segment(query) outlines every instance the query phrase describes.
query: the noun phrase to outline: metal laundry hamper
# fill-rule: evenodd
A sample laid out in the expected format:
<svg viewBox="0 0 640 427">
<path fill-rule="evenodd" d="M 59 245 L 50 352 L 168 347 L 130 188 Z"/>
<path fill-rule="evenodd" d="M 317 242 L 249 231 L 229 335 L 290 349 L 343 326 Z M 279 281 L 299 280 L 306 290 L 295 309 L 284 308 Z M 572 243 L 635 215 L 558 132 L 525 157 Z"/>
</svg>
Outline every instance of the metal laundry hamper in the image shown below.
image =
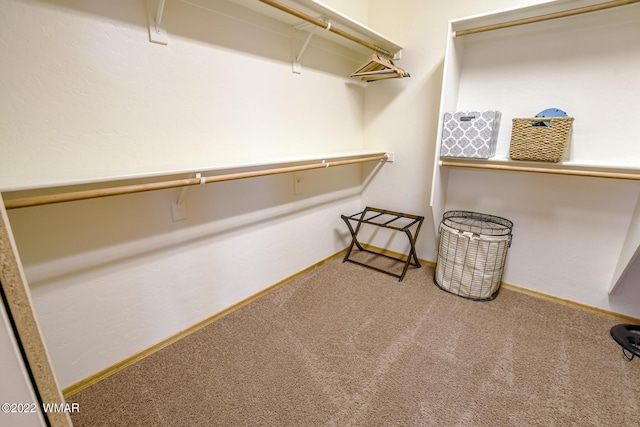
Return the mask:
<svg viewBox="0 0 640 427">
<path fill-rule="evenodd" d="M 443 219 L 440 225 L 440 239 L 434 279 L 437 286 L 446 291 L 459 296 L 475 300 L 491 300 L 495 298 L 499 290 L 503 273 L 507 252 L 511 242 L 513 224 L 510 220 L 492 215 L 463 211 L 448 211 L 443 215 Z"/>
</svg>

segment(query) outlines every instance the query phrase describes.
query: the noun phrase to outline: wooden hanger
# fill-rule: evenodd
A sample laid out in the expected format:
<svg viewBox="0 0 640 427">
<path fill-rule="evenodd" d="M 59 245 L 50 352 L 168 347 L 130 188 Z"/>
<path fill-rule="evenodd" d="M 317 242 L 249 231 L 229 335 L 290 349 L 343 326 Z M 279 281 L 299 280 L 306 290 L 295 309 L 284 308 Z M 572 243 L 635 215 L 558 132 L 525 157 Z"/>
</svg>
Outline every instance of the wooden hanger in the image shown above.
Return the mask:
<svg viewBox="0 0 640 427">
<path fill-rule="evenodd" d="M 397 78 L 410 77 L 410 74 L 405 70 L 397 66 L 390 60 L 383 58 L 376 54 L 372 54 L 364 64 L 351 74 L 351 77 L 358 77 L 362 80 L 368 82 L 392 78 Z"/>
</svg>

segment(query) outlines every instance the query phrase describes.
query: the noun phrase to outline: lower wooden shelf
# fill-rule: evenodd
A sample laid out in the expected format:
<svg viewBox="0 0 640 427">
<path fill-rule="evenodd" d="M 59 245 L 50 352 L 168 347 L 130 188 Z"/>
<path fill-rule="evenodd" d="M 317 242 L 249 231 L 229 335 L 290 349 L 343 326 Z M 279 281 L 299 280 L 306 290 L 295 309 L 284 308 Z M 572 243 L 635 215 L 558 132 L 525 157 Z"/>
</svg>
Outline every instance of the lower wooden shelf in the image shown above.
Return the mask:
<svg viewBox="0 0 640 427">
<path fill-rule="evenodd" d="M 503 159 L 455 159 L 450 158 L 439 161 L 440 166 L 489 170 L 525 172 L 567 175 L 603 178 L 629 180 L 640 180 L 640 168 L 635 168 L 615 165 L 581 164 L 572 162 L 558 163 L 543 163 L 514 161 Z M 609 294 L 614 294 L 631 265 L 640 253 L 640 227 L 635 224 L 640 223 L 640 197 L 632 216 L 631 224 L 621 251 L 609 290 Z"/>
<path fill-rule="evenodd" d="M 640 169 L 629 167 L 602 165 L 594 165 L 571 163 L 542 163 L 499 160 L 453 159 L 444 159 L 440 161 L 440 166 L 451 167 L 494 170 L 503 171 L 512 171 L 581 176 L 603 178 L 633 180 L 640 180 Z"/>
</svg>

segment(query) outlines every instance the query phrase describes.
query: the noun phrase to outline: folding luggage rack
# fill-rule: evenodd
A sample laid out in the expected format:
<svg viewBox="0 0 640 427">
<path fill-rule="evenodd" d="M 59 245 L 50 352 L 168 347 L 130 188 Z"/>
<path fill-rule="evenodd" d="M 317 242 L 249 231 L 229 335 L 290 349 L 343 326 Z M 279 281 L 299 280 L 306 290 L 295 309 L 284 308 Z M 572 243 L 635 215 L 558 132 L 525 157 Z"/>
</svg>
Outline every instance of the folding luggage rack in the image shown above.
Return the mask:
<svg viewBox="0 0 640 427">
<path fill-rule="evenodd" d="M 366 207 L 363 211 L 349 216 L 341 215 L 351 233 L 352 241 L 342 262 L 348 261 L 398 278 L 402 281 L 407 271 L 410 264 L 414 265 L 418 268 L 421 268 L 415 249 L 415 242 L 425 217 L 376 208 Z M 407 236 L 410 244 L 410 249 L 406 260 L 401 258 L 394 257 L 384 253 L 367 249 L 358 241 L 357 236 L 361 228 L 362 224 L 370 224 L 375 226 L 404 232 Z M 349 258 L 353 249 L 354 245 L 361 251 L 367 252 L 395 260 L 400 261 L 405 263 L 402 273 L 398 274 L 369 265 Z M 392 225 L 390 224 L 401 219 L 405 219 L 409 221 L 401 226 Z M 411 232 L 411 227 L 417 224 L 414 235 Z M 352 226 L 352 221 L 357 223 L 355 230 Z"/>
</svg>

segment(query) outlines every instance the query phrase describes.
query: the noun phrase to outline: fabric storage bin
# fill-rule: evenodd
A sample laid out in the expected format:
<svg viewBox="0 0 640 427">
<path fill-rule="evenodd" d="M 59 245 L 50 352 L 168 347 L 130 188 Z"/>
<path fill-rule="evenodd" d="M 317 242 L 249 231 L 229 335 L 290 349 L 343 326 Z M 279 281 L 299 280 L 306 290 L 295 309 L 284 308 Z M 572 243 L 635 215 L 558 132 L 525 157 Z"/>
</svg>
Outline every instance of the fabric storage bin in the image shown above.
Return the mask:
<svg viewBox="0 0 640 427">
<path fill-rule="evenodd" d="M 511 242 L 513 223 L 506 219 L 492 215 L 463 211 L 449 211 L 444 214 L 440 227 L 440 239 L 434 279 L 437 286 L 450 293 L 473 300 L 490 300 L 496 297 L 500 287 L 508 248 Z"/>
<path fill-rule="evenodd" d="M 497 139 L 501 114 L 499 111 L 486 110 L 488 111 L 475 111 L 445 112 L 443 119 L 441 148 L 440 157 L 454 157 L 477 158 L 487 159 L 495 155 Z"/>
<path fill-rule="evenodd" d="M 562 159 L 569 139 L 570 132 L 574 118 L 570 117 L 538 117 L 534 118 L 513 118 L 511 141 L 509 153 L 512 160 L 526 160 L 531 161 L 558 162 Z"/>
</svg>

